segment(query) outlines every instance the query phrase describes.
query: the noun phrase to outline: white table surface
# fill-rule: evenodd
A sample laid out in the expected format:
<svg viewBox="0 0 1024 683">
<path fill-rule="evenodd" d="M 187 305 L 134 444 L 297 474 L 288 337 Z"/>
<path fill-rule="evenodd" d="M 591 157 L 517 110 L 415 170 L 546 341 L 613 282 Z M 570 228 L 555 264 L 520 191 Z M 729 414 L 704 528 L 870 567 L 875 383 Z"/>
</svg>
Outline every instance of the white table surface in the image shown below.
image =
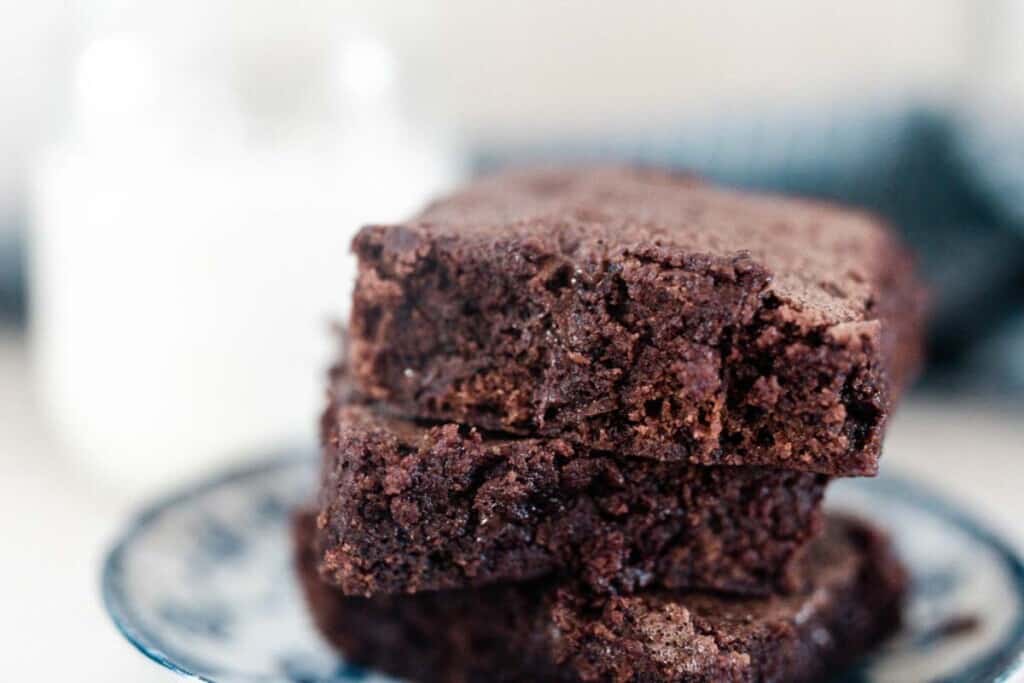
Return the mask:
<svg viewBox="0 0 1024 683">
<path fill-rule="evenodd" d="M 33 389 L 23 336 L 0 328 L 0 519 L 4 520 L 0 537 L 0 641 L 4 655 L 0 679 L 7 681 L 174 681 L 179 677 L 162 670 L 141 656 L 120 636 L 106 616 L 99 594 L 99 569 L 104 551 L 129 513 L 127 499 L 103 487 L 62 456 L 43 423 Z"/>
<path fill-rule="evenodd" d="M 104 550 L 128 517 L 134 504 L 129 493 L 113 490 L 92 478 L 89 472 L 64 457 L 46 427 L 34 395 L 24 338 L 13 330 L 0 328 L 0 516 L 4 521 L 0 538 L 0 639 L 4 650 L 3 681 L 168 681 L 176 678 L 145 659 L 123 640 L 106 617 L 98 594 L 99 570 Z M 932 399 L 913 395 L 893 422 L 886 448 L 885 469 L 922 480 L 952 497 L 997 528 L 1024 550 L 1024 405 L 974 399 Z"/>
</svg>

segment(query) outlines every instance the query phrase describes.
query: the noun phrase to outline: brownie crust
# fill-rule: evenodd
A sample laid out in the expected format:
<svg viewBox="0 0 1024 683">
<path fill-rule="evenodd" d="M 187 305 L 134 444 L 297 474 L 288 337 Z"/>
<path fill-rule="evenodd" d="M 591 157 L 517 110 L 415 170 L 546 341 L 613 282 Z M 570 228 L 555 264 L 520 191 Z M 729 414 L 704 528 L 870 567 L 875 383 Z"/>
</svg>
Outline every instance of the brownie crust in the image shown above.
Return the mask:
<svg viewBox="0 0 1024 683">
<path fill-rule="evenodd" d="M 923 297 L 908 255 L 883 224 L 866 215 L 815 202 L 728 191 L 689 177 L 648 170 L 601 168 L 518 171 L 482 180 L 433 205 L 405 224 L 366 226 L 352 243 L 360 265 L 351 316 L 349 364 L 360 391 L 404 416 L 458 422 L 514 434 L 560 436 L 585 446 L 629 456 L 706 464 L 754 464 L 840 475 L 875 474 L 886 415 L 920 359 Z"/>
<path fill-rule="evenodd" d="M 312 516 L 298 517 L 295 529 L 298 572 L 315 622 L 323 635 L 351 661 L 414 681 L 445 683 L 536 681 L 614 681 L 618 683 L 671 683 L 723 681 L 810 681 L 835 672 L 863 654 L 897 627 L 906 578 L 885 537 L 864 524 L 848 520 L 831 519 L 825 536 L 813 544 L 803 567 L 811 583 L 800 594 L 759 598 L 728 597 L 709 593 L 652 591 L 626 596 L 595 596 L 562 581 L 544 580 L 521 584 L 500 584 L 467 591 L 425 593 L 411 596 L 348 597 L 320 580 L 313 550 L 314 523 Z"/>
<path fill-rule="evenodd" d="M 476 429 L 450 424 L 431 427 L 382 416 L 366 405 L 332 404 L 324 417 L 325 447 L 317 524 L 323 577 L 349 594 L 364 596 L 474 587 L 501 581 L 523 581 L 554 573 L 573 575 L 595 592 L 627 592 L 654 585 L 670 588 L 704 588 L 747 594 L 794 590 L 793 563 L 809 540 L 821 529 L 820 504 L 827 478 L 823 475 L 758 467 L 704 466 L 620 457 L 587 449 L 560 438 L 508 439 L 484 435 Z"/>
</svg>

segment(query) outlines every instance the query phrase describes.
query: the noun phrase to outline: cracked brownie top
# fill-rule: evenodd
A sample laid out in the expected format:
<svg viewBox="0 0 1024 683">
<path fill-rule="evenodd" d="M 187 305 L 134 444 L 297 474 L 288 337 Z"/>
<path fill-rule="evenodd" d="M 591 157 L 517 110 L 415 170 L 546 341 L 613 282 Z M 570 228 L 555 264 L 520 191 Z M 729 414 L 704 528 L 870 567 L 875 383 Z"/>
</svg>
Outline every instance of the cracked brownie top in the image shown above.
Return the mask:
<svg viewBox="0 0 1024 683">
<path fill-rule="evenodd" d="M 820 203 L 726 190 L 685 175 L 614 167 L 515 171 L 479 181 L 432 205 L 406 224 L 365 227 L 353 243 L 361 264 L 352 314 L 349 363 L 359 390 L 406 416 L 457 421 L 516 434 L 560 435 L 585 445 L 648 458 L 710 464 L 761 464 L 842 475 L 875 473 L 884 420 L 920 356 L 922 297 L 907 254 L 883 224 L 867 215 Z"/>
</svg>

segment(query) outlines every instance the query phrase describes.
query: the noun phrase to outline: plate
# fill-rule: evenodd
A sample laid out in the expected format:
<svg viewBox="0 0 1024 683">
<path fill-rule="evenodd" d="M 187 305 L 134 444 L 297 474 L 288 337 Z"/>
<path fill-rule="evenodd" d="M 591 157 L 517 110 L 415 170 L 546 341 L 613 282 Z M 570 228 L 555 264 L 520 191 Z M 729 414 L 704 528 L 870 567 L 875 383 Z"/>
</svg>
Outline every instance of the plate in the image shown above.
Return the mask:
<svg viewBox="0 0 1024 683">
<path fill-rule="evenodd" d="M 151 505 L 134 519 L 107 555 L 102 576 L 102 591 L 109 614 L 125 637 L 144 654 L 167 669 L 205 681 L 244 683 L 277 681 L 382 683 L 392 679 L 345 663 L 319 639 L 307 614 L 292 570 L 288 526 L 289 511 L 311 499 L 318 469 L 316 456 L 307 451 L 295 451 L 213 478 Z M 912 482 L 887 475 L 881 478 L 841 480 L 829 488 L 826 505 L 867 517 L 891 533 L 914 578 L 904 629 L 856 670 L 839 678 L 860 683 L 883 681 L 1007 681 L 1024 672 L 1024 565 L 1007 544 L 965 513 Z"/>
</svg>

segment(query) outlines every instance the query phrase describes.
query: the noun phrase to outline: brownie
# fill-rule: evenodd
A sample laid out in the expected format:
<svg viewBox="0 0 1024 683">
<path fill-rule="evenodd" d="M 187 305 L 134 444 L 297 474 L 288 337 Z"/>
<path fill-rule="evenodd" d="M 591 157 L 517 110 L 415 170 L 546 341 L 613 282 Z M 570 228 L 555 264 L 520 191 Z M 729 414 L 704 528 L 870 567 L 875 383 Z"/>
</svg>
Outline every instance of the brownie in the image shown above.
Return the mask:
<svg viewBox="0 0 1024 683">
<path fill-rule="evenodd" d="M 705 466 L 623 457 L 589 449 L 560 438 L 502 438 L 455 424 L 428 426 L 381 415 L 368 406 L 345 403 L 343 398 L 329 407 L 323 419 L 325 445 L 318 520 L 322 575 L 349 595 L 368 595 L 474 587 L 500 581 L 520 581 L 555 573 L 575 575 L 595 592 L 629 592 L 651 585 L 673 588 L 697 587 L 749 594 L 796 589 L 791 570 L 794 558 L 820 528 L 820 503 L 828 477 L 813 473 L 757 467 Z"/>
<path fill-rule="evenodd" d="M 297 517 L 296 542 L 299 575 L 315 622 L 324 636 L 353 662 L 414 681 L 456 683 L 503 681 L 613 681 L 617 683 L 715 681 L 807 681 L 840 671 L 896 628 L 907 578 L 883 535 L 864 524 L 846 519 L 830 519 L 825 535 L 812 545 L 802 569 L 811 580 L 807 590 L 796 595 L 744 598 L 697 592 L 648 591 L 628 596 L 596 596 L 556 578 L 520 584 L 498 584 L 479 589 L 368 598 L 348 597 L 320 580 L 312 547 L 313 516 Z"/>
<path fill-rule="evenodd" d="M 555 436 L 622 455 L 705 464 L 755 464 L 841 475 L 875 474 L 885 419 L 920 358 L 923 296 L 908 255 L 884 224 L 867 215 L 816 202 L 726 190 L 695 178 L 651 170 L 597 167 L 565 170 L 521 170 L 483 179 L 432 205 L 406 224 L 365 226 L 352 243 L 360 264 L 350 323 L 350 364 L 360 391 L 407 417 L 449 420 L 513 434 Z"/>
</svg>

